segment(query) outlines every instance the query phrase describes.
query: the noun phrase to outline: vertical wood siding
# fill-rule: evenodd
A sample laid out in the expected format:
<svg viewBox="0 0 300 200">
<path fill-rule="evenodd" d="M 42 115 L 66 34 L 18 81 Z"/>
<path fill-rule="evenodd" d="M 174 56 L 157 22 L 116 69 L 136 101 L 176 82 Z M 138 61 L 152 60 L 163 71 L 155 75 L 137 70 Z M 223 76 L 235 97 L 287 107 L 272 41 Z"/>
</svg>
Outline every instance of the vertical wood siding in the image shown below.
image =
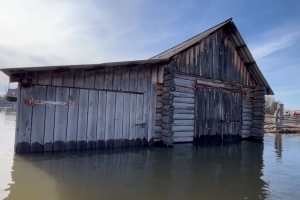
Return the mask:
<svg viewBox="0 0 300 200">
<path fill-rule="evenodd" d="M 150 66 L 126 67 L 110 67 L 94 70 L 89 70 L 79 69 L 64 71 L 48 71 L 34 72 L 29 74 L 32 78 L 33 86 L 28 88 L 20 87 L 20 93 L 16 134 L 16 153 L 50 151 L 71 150 L 76 149 L 99 148 L 130 146 L 152 145 L 154 140 L 156 100 L 157 66 Z M 76 106 L 34 105 L 32 108 L 23 102 L 31 98 L 38 100 L 76 102 Z"/>
<path fill-rule="evenodd" d="M 252 76 L 244 63 L 241 58 L 238 54 L 233 44 L 222 28 L 218 30 L 199 43 L 178 54 L 173 58 L 175 58 L 174 67 L 180 72 L 191 74 L 224 81 L 243 85 L 248 86 L 255 86 L 255 82 Z"/>
</svg>

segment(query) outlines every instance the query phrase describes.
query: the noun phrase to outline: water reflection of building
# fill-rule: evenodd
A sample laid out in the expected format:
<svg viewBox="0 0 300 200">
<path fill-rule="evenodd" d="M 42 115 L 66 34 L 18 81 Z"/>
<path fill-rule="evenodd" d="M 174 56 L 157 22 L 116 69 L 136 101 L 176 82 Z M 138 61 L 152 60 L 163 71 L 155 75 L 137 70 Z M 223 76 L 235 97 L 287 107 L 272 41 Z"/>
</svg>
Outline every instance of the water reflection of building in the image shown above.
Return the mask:
<svg viewBox="0 0 300 200">
<path fill-rule="evenodd" d="M 7 94 L 7 100 L 11 102 L 16 102 L 17 100 L 17 89 L 8 89 Z"/>
<path fill-rule="evenodd" d="M 21 156 L 15 155 L 12 171 L 12 178 L 15 183 L 10 186 L 10 193 L 8 199 L 121 199 L 237 199 L 247 198 L 252 199 L 265 198 L 265 191 L 266 183 L 261 179 L 263 162 L 262 157 L 263 147 L 261 143 L 242 142 L 242 144 L 210 147 L 194 147 L 190 144 L 178 145 L 174 148 L 166 149 L 153 148 L 147 149 L 124 149 L 120 150 L 68 152 L 41 155 L 35 154 Z"/>
<path fill-rule="evenodd" d="M 277 158 L 281 158 L 282 156 L 282 150 L 283 152 L 282 143 L 282 136 L 281 134 L 277 134 L 275 135 L 274 146 Z"/>
</svg>

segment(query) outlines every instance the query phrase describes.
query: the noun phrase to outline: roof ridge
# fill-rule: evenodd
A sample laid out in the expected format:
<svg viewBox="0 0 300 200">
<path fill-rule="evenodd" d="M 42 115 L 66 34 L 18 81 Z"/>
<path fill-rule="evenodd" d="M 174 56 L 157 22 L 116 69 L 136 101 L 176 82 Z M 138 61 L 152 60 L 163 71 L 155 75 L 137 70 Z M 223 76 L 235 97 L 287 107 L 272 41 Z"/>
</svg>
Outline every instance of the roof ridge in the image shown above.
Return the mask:
<svg viewBox="0 0 300 200">
<path fill-rule="evenodd" d="M 193 39 L 199 36 L 204 33 L 209 31 L 219 26 L 221 27 L 230 22 L 232 21 L 232 17 L 228 19 L 208 29 L 202 32 L 201 32 L 198 34 L 180 43 L 179 44 L 168 49 L 163 52 L 160 53 L 148 59 L 152 59 L 169 51 L 172 49 L 173 49 Z M 171 57 L 174 55 L 170 56 Z M 220 26 L 221 24 L 222 26 Z M 178 51 L 177 53 L 179 53 Z"/>
</svg>

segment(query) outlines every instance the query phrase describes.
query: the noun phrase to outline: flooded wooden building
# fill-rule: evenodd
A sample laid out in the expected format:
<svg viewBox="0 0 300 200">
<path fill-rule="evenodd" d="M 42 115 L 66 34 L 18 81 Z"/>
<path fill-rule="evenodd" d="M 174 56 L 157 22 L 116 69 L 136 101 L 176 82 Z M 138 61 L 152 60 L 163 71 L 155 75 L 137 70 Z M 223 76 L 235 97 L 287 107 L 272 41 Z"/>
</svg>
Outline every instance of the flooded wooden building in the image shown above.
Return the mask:
<svg viewBox="0 0 300 200">
<path fill-rule="evenodd" d="M 238 140 L 249 137 L 263 138 L 264 110 L 264 94 L 272 95 L 273 92 L 257 65 L 234 23 L 229 19 L 170 49 L 150 59 L 144 60 L 97 64 L 81 65 L 15 68 L 1 70 L 10 77 L 11 82 L 18 82 L 18 108 L 15 149 L 16 153 L 29 152 L 53 151 L 136 146 L 152 146 L 156 141 L 169 145 L 180 142 Z"/>
</svg>

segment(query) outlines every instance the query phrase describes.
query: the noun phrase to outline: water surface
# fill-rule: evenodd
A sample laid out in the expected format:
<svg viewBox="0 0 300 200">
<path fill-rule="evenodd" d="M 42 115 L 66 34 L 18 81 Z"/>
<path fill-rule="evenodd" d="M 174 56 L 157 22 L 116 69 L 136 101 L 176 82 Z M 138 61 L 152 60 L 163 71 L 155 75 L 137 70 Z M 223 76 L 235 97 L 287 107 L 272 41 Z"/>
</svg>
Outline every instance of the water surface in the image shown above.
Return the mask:
<svg viewBox="0 0 300 200">
<path fill-rule="evenodd" d="M 173 148 L 133 148 L 66 152 L 38 154 L 17 155 L 13 154 L 15 124 L 15 111 L 7 109 L 0 111 L 0 159 L 0 199 L 300 199 L 300 135 L 284 135 L 266 134 L 264 143 L 244 141 L 237 145 L 227 145 L 208 147 L 199 147 L 188 144 L 177 145 Z"/>
</svg>

